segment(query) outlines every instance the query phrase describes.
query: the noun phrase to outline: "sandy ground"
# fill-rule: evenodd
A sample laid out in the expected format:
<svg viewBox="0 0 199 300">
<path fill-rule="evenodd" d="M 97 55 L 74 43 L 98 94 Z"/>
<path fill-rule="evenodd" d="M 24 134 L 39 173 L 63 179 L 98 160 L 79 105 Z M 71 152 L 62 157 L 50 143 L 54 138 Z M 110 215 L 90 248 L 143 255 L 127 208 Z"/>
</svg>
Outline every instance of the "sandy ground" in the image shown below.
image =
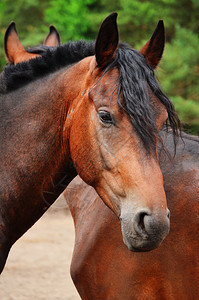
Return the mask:
<svg viewBox="0 0 199 300">
<path fill-rule="evenodd" d="M 66 207 L 65 202 L 61 199 L 53 205 L 37 223 L 19 240 L 15 244 L 12 248 L 7 261 L 6 266 L 0 278 L 0 300 L 79 300 L 80 298 L 71 280 L 69 271 L 74 240 L 74 231 L 72 218 Z"/>
</svg>

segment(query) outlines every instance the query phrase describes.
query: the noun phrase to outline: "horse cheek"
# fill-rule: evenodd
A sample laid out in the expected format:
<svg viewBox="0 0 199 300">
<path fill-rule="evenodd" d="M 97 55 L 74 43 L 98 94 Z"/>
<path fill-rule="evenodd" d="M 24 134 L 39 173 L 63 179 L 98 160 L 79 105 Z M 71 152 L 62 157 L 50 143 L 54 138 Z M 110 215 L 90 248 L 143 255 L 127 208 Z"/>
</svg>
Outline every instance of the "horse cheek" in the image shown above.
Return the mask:
<svg viewBox="0 0 199 300">
<path fill-rule="evenodd" d="M 97 163 L 96 162 L 97 158 L 96 157 L 97 152 L 95 139 L 95 135 L 94 130 L 91 125 L 92 123 L 89 117 L 82 112 L 77 114 L 73 120 L 73 125 L 70 132 L 70 147 L 71 157 L 77 172 L 84 181 L 88 184 L 93 185 L 97 177 L 98 172 L 100 167 L 99 159 Z"/>
</svg>

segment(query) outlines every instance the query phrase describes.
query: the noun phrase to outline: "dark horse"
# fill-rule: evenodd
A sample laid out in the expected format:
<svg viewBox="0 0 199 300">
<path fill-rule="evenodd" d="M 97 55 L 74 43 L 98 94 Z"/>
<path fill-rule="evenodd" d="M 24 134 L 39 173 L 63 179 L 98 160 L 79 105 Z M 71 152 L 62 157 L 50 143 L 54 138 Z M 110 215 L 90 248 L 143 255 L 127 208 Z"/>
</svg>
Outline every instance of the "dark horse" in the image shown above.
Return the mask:
<svg viewBox="0 0 199 300">
<path fill-rule="evenodd" d="M 164 185 L 169 207 L 171 214 L 171 230 L 165 241 L 156 249 L 150 252 L 140 253 L 130 252 L 122 242 L 122 237 L 119 220 L 102 202 L 92 187 L 87 186 L 80 178 L 75 179 L 68 187 L 64 193 L 74 219 L 76 236 L 71 268 L 72 279 L 82 299 L 111 300 L 163 300 L 195 300 L 199 299 L 199 239 L 198 235 L 199 223 L 199 138 L 185 134 L 183 134 L 183 139 L 178 142 L 175 158 L 171 161 L 160 147 L 158 151 L 160 164 L 164 179 Z M 174 146 L 171 134 L 165 135 L 161 134 L 169 151 L 174 155 Z"/>
<path fill-rule="evenodd" d="M 11 246 L 24 232 L 34 224 L 78 173 L 85 182 L 94 187 L 98 194 L 120 219 L 125 244 L 133 251 L 146 251 L 156 248 L 169 232 L 169 212 L 167 207 L 162 175 L 158 161 L 157 150 L 160 130 L 167 118 L 175 134 L 179 122 L 171 102 L 163 93 L 155 78 L 153 70 L 161 59 L 164 46 L 164 23 L 160 21 L 151 39 L 139 52 L 123 44 L 118 44 L 117 14 L 113 13 L 105 19 L 102 24 L 95 44 L 81 41 L 49 49 L 41 55 L 37 54 L 30 60 L 23 57 L 16 61 L 20 54 L 28 54 L 21 49 L 9 47 L 9 38 L 15 30 L 12 25 L 5 38 L 7 57 L 12 53 L 13 65 L 6 67 L 1 77 L 1 116 L 0 145 L 1 149 L 0 196 L 0 261 L 2 270 Z"/>
</svg>

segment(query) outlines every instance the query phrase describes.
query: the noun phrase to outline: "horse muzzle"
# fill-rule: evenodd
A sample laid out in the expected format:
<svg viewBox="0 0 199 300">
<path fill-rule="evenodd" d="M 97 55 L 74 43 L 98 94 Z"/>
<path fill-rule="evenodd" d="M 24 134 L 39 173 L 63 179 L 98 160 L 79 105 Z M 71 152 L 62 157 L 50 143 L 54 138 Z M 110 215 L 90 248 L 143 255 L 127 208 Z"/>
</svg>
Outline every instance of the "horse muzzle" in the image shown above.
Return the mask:
<svg viewBox="0 0 199 300">
<path fill-rule="evenodd" d="M 154 214 L 148 209 L 140 209 L 132 215 L 128 212 L 122 212 L 120 217 L 123 240 L 128 249 L 135 252 L 142 251 L 149 251 L 157 248 L 167 235 L 169 233 L 170 225 L 170 213 L 168 209 L 164 216 L 158 214 Z"/>
</svg>

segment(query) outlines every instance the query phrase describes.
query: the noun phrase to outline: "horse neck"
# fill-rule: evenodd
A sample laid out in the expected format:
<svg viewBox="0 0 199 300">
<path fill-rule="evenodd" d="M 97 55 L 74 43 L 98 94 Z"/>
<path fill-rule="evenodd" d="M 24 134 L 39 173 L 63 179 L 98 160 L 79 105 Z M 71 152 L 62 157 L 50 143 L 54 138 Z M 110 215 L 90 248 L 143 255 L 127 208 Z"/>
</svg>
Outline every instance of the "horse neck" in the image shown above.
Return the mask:
<svg viewBox="0 0 199 300">
<path fill-rule="evenodd" d="M 23 230 L 27 230 L 45 211 L 57 198 L 71 180 L 76 176 L 76 172 L 70 158 L 68 146 L 62 135 L 68 133 L 64 131 L 65 117 L 67 114 L 67 102 L 63 96 L 61 87 L 62 75 L 55 74 L 47 78 L 34 82 L 24 87 L 6 95 L 4 99 L 0 99 L 1 106 L 0 157 L 1 162 L 0 185 L 0 199 L 4 207 L 5 219 L 7 218 L 8 210 L 12 210 L 11 214 L 13 222 L 20 218 L 24 220 L 19 226 L 23 227 Z M 23 233 L 21 228 L 18 236 Z"/>
<path fill-rule="evenodd" d="M 87 185 L 78 175 L 68 186 L 65 190 L 64 192 L 64 196 L 69 208 L 75 223 L 79 220 L 79 216 L 83 213 L 84 215 L 84 211 L 94 204 L 96 198 L 99 197 L 93 187 Z"/>
</svg>

